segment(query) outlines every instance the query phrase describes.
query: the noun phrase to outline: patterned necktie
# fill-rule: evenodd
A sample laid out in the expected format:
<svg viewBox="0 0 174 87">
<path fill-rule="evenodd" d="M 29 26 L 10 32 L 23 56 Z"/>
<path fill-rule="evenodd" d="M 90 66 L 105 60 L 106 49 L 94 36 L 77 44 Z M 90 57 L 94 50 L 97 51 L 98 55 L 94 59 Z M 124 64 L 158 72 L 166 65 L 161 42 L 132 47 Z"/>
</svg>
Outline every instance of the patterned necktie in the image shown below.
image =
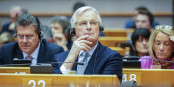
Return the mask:
<svg viewBox="0 0 174 87">
<path fill-rule="evenodd" d="M 84 65 L 78 65 L 77 70 L 77 74 L 84 74 L 84 72 L 88 63 L 87 61 L 87 57 L 88 53 L 87 52 L 83 52 L 81 56 L 84 58 L 79 62 L 84 63 Z"/>
<path fill-rule="evenodd" d="M 32 57 L 29 55 L 25 57 L 25 59 L 32 60 Z"/>
</svg>

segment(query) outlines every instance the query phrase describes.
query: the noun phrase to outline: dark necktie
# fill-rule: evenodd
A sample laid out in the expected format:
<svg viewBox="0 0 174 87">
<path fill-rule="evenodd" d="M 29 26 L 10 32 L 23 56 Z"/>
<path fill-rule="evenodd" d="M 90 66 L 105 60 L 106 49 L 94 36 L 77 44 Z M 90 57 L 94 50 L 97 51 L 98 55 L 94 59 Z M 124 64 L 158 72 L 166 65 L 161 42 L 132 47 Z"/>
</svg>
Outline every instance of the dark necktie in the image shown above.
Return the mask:
<svg viewBox="0 0 174 87">
<path fill-rule="evenodd" d="M 77 74 L 84 74 L 84 72 L 88 63 L 87 61 L 87 57 L 88 53 L 87 52 L 83 52 L 81 56 L 84 58 L 79 62 L 84 63 L 84 65 L 78 65 L 77 70 Z"/>
</svg>

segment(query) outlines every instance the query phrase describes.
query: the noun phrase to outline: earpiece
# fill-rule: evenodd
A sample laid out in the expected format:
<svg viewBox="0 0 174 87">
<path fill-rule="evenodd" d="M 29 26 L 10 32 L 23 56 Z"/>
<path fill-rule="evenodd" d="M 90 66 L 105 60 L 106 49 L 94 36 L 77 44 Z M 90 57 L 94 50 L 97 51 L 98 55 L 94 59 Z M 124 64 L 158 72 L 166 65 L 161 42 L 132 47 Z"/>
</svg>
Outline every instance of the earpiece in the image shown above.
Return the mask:
<svg viewBox="0 0 174 87">
<path fill-rule="evenodd" d="M 76 35 L 75 28 L 73 28 L 70 30 L 70 34 L 73 36 L 75 36 Z"/>
<path fill-rule="evenodd" d="M 43 27 L 38 18 L 39 17 L 33 16 L 36 18 L 37 26 L 37 32 L 35 33 L 37 33 L 40 40 L 41 40 L 42 36 L 43 36 L 42 33 L 42 29 Z"/>
<path fill-rule="evenodd" d="M 43 34 L 41 30 L 38 34 L 39 39 L 41 40 L 43 36 Z"/>
<path fill-rule="evenodd" d="M 103 26 L 99 26 L 100 33 L 101 32 L 105 31 L 104 30 L 104 27 Z"/>
</svg>

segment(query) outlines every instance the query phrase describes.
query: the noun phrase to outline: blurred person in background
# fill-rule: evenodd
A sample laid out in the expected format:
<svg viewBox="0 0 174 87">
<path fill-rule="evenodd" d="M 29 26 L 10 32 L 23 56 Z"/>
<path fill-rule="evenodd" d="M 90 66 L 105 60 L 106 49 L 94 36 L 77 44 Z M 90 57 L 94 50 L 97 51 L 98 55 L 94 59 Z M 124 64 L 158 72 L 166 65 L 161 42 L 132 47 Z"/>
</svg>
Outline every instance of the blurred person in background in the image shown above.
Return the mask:
<svg viewBox="0 0 174 87">
<path fill-rule="evenodd" d="M 25 9 L 20 7 L 21 6 L 16 6 L 12 8 L 10 12 L 10 19 L 11 21 L 7 23 L 2 26 L 2 30 L 1 33 L 4 32 L 8 32 L 12 34 L 12 35 L 15 34 L 15 23 L 18 17 L 23 14 L 27 14 L 28 12 L 29 11 Z"/>
<path fill-rule="evenodd" d="M 46 41 L 52 43 L 53 41 L 53 34 L 51 30 L 48 26 L 44 25 L 42 28 L 42 38 L 48 40 Z"/>
<path fill-rule="evenodd" d="M 2 30 L 2 25 L 0 20 L 0 33 Z"/>
<path fill-rule="evenodd" d="M 87 5 L 83 2 L 78 2 L 80 1 L 76 2 L 73 6 L 73 10 L 72 8 L 73 12 L 74 12 L 79 8 Z"/>
<path fill-rule="evenodd" d="M 149 69 L 153 68 L 154 65 L 156 65 L 160 66 L 161 69 L 174 69 L 174 63 L 168 62 L 164 62 L 167 61 L 172 61 L 174 57 L 174 30 L 172 26 L 164 25 L 160 25 L 156 26 L 154 31 L 152 33 L 149 40 L 149 50 L 150 56 L 148 56 L 140 57 L 142 58 L 138 60 L 141 61 L 141 68 L 144 69 Z M 163 60 L 164 61 L 159 61 L 159 60 Z"/>
<path fill-rule="evenodd" d="M 138 28 L 140 29 L 136 29 L 133 33 L 131 37 L 132 43 L 131 42 L 130 52 L 130 56 L 139 56 L 140 57 L 149 55 L 148 44 L 149 38 L 151 33 L 148 29 L 142 28 Z"/>
<path fill-rule="evenodd" d="M 147 7 L 143 6 L 138 6 L 140 7 L 136 7 L 134 13 L 133 14 L 133 18 L 129 20 L 125 23 L 125 28 L 129 29 L 134 28 L 136 28 L 135 21 L 136 16 L 139 12 L 144 11 L 149 11 L 150 12 Z M 153 28 L 157 25 L 158 25 L 160 24 L 155 21 L 153 21 L 152 28 Z"/>
<path fill-rule="evenodd" d="M 13 40 L 13 36 L 8 32 L 4 32 L 0 34 L 0 47 L 5 44 L 8 43 L 15 41 Z"/>
<path fill-rule="evenodd" d="M 135 28 L 145 28 L 149 30 L 150 30 L 154 27 L 152 27 L 153 25 L 154 17 L 151 12 L 147 11 L 140 11 L 135 17 Z"/>
<path fill-rule="evenodd" d="M 72 39 L 72 37 L 70 33 L 70 31 L 71 27 L 69 22 L 65 16 L 56 16 L 52 18 L 51 24 L 50 27 L 51 25 L 51 30 L 53 34 L 53 42 L 57 44 L 58 44 L 58 45 L 63 47 L 65 51 L 70 50 L 73 43 L 71 39 Z"/>
</svg>

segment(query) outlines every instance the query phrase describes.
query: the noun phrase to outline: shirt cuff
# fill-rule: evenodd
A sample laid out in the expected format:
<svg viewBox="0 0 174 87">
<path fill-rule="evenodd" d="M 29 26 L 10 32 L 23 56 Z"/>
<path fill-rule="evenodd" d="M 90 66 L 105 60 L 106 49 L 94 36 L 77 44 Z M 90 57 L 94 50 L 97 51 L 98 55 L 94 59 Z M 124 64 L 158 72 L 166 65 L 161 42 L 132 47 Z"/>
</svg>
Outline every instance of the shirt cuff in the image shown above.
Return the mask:
<svg viewBox="0 0 174 87">
<path fill-rule="evenodd" d="M 66 75 L 70 73 L 71 69 L 66 69 L 66 68 L 63 64 L 60 68 L 60 69 L 62 73 L 62 74 Z"/>
</svg>

